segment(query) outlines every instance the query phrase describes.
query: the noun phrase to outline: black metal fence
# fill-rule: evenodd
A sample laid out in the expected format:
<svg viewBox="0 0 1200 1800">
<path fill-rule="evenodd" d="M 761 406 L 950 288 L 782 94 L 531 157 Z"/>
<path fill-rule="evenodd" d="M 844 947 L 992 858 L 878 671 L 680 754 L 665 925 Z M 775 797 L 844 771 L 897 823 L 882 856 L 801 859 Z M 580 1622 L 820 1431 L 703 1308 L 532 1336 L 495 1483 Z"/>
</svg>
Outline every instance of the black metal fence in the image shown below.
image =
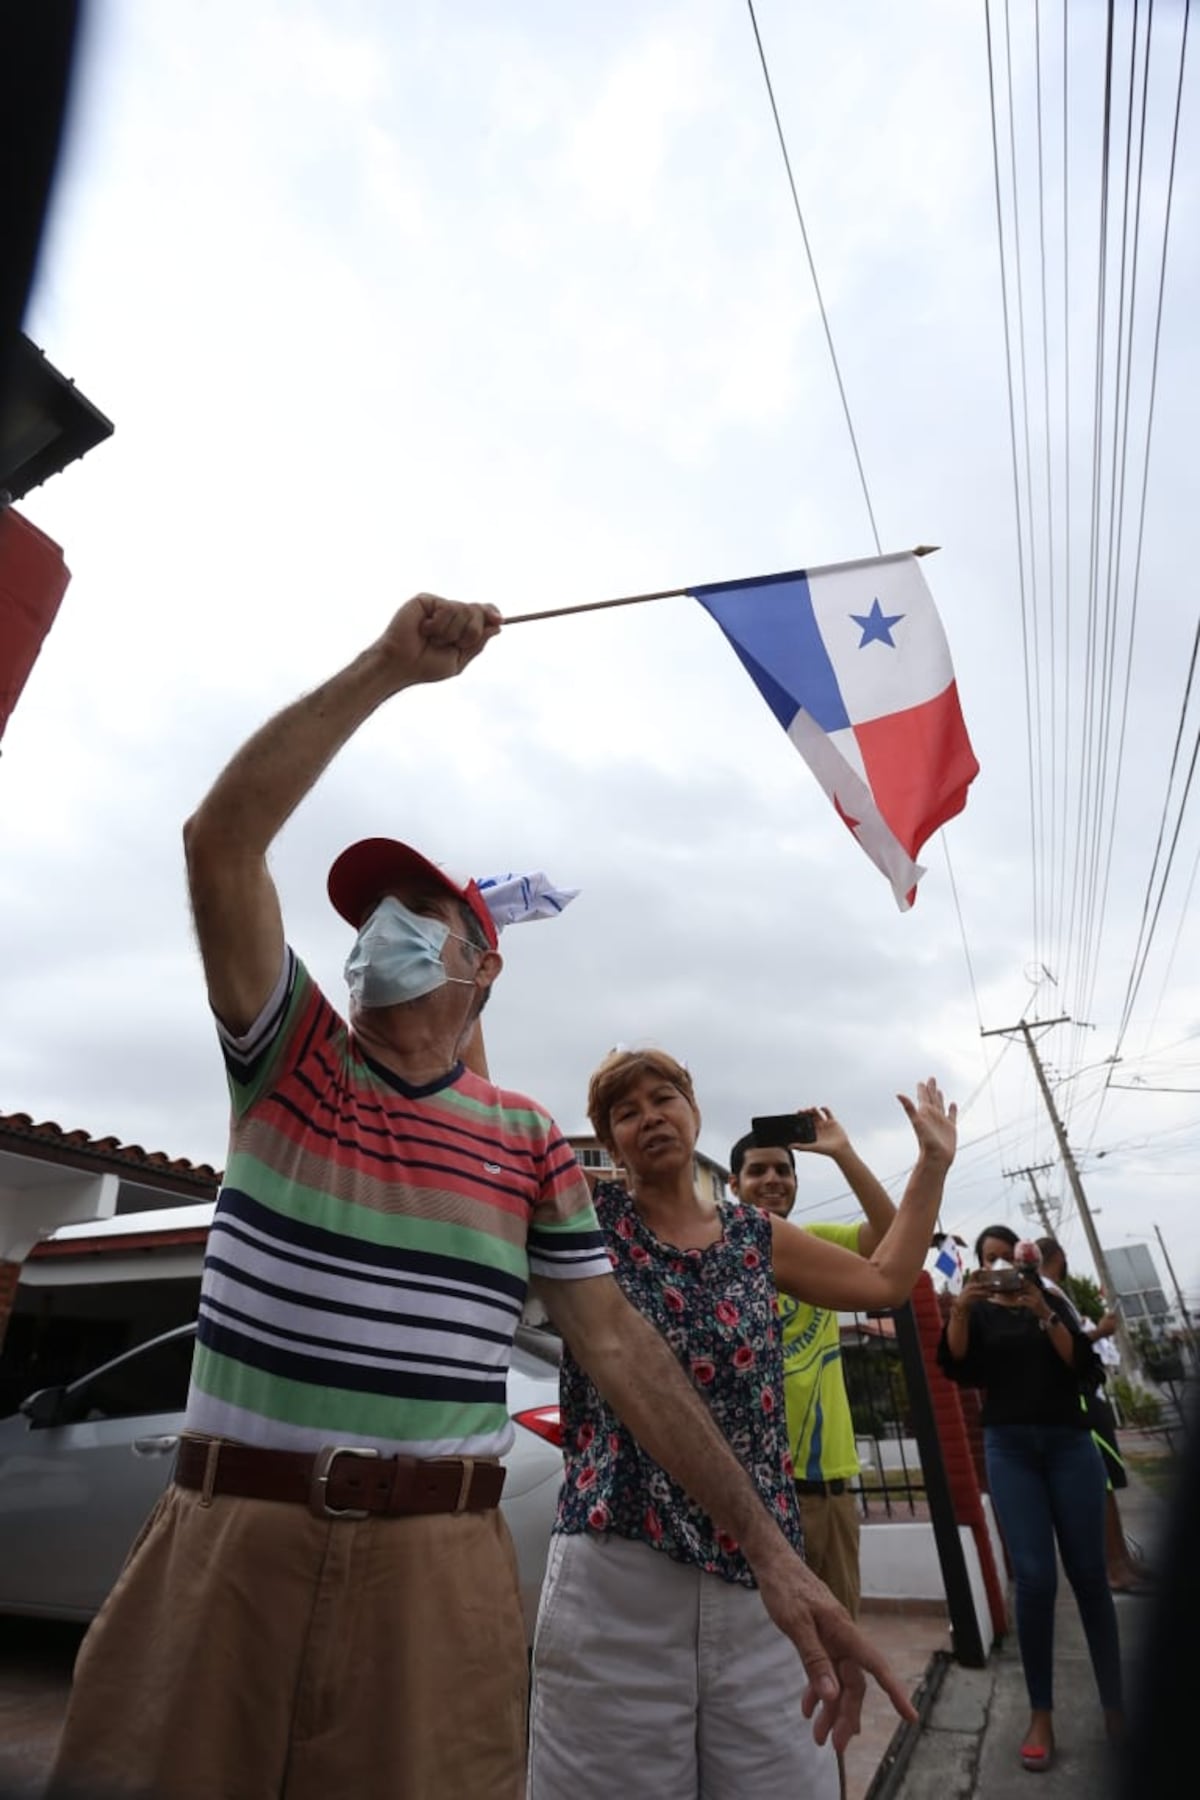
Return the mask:
<svg viewBox="0 0 1200 1800">
<path fill-rule="evenodd" d="M 927 1518 L 925 1477 L 916 1446 L 911 1401 L 892 1313 L 843 1315 L 841 1335 L 842 1363 L 860 1460 L 858 1494 L 863 1520 Z"/>
</svg>

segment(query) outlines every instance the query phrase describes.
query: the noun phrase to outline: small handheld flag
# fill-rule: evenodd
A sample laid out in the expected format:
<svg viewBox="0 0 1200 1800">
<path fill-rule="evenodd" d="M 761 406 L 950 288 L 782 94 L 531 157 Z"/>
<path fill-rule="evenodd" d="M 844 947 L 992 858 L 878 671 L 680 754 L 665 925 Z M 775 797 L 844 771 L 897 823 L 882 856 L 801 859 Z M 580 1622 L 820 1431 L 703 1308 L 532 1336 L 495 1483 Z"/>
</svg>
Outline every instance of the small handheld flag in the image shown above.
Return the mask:
<svg viewBox="0 0 1200 1800">
<path fill-rule="evenodd" d="M 959 1272 L 960 1264 L 953 1241 L 945 1238 L 934 1261 L 934 1269 L 948 1279 L 952 1278 Z"/>
<path fill-rule="evenodd" d="M 947 1284 L 947 1291 L 953 1294 L 960 1292 L 963 1284 L 963 1266 L 957 1238 L 952 1234 L 947 1233 L 941 1237 L 933 1263 L 933 1272 L 941 1276 Z"/>
</svg>

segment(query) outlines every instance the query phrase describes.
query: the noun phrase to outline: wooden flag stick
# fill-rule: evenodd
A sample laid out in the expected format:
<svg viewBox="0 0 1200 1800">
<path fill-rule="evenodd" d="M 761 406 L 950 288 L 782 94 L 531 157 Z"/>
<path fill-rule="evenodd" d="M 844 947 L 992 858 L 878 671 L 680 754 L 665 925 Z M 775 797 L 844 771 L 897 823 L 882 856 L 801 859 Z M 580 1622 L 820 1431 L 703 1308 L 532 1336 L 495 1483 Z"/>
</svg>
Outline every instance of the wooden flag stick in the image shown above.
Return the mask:
<svg viewBox="0 0 1200 1800">
<path fill-rule="evenodd" d="M 513 616 L 504 618 L 502 622 L 505 627 L 517 624 L 660 600 L 664 598 L 685 596 L 693 591 L 685 586 L 672 589 L 655 591 Z M 886 556 L 856 559 L 783 574 L 744 579 L 728 585 L 735 586 L 750 586 L 758 582 L 765 583 L 802 575 L 810 576 L 836 572 L 911 555 L 921 557 L 935 552 L 940 546 L 920 545 L 909 551 L 892 553 Z M 698 584 L 708 586 L 721 584 Z"/>
</svg>

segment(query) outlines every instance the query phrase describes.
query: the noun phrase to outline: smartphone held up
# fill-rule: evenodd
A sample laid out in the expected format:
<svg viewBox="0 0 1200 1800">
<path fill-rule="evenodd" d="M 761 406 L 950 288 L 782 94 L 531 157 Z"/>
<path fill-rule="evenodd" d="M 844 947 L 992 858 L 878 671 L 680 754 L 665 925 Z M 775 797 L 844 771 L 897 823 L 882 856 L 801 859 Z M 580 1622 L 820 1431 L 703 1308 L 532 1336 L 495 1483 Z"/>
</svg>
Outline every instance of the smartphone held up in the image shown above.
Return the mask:
<svg viewBox="0 0 1200 1800">
<path fill-rule="evenodd" d="M 1003 1293 L 1014 1293 L 1020 1291 L 1024 1284 L 1025 1278 L 1020 1270 L 1010 1265 L 1002 1263 L 979 1270 L 975 1278 L 978 1286 L 986 1292 Z"/>
<path fill-rule="evenodd" d="M 1039 1284 L 1042 1257 L 1036 1242 L 1022 1240 L 1014 1246 L 1012 1263 L 998 1257 L 989 1267 L 979 1270 L 976 1278 L 978 1285 L 988 1292 L 1005 1293 L 1019 1292 L 1026 1283 Z"/>
<path fill-rule="evenodd" d="M 812 1109 L 795 1113 L 752 1117 L 751 1123 L 752 1133 L 757 1146 L 763 1148 L 779 1147 L 784 1148 L 797 1144 L 810 1144 L 816 1141 L 816 1114 Z"/>
</svg>

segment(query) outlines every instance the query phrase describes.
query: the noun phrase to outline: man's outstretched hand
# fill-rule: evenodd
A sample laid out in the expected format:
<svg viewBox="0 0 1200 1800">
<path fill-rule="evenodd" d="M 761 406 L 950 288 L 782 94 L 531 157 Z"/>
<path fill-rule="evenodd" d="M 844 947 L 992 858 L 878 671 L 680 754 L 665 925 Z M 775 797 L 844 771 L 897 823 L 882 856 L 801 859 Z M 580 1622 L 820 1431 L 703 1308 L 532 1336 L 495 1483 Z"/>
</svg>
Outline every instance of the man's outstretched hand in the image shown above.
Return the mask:
<svg viewBox="0 0 1200 1800">
<path fill-rule="evenodd" d="M 766 1570 L 756 1564 L 755 1573 L 766 1609 L 776 1626 L 794 1642 L 805 1668 L 807 1684 L 801 1700 L 804 1716 L 813 1719 L 814 1740 L 821 1745 L 829 1738 L 840 1753 L 861 1729 L 861 1714 L 868 1675 L 876 1681 L 900 1717 L 911 1724 L 918 1717 L 910 1698 L 883 1656 L 862 1633 L 838 1601 L 795 1553 L 783 1545 Z"/>
<path fill-rule="evenodd" d="M 496 608 L 453 601 L 422 592 L 403 604 L 379 638 L 375 647 L 385 658 L 396 687 L 436 682 L 458 675 L 499 632 L 502 618 Z"/>
</svg>

